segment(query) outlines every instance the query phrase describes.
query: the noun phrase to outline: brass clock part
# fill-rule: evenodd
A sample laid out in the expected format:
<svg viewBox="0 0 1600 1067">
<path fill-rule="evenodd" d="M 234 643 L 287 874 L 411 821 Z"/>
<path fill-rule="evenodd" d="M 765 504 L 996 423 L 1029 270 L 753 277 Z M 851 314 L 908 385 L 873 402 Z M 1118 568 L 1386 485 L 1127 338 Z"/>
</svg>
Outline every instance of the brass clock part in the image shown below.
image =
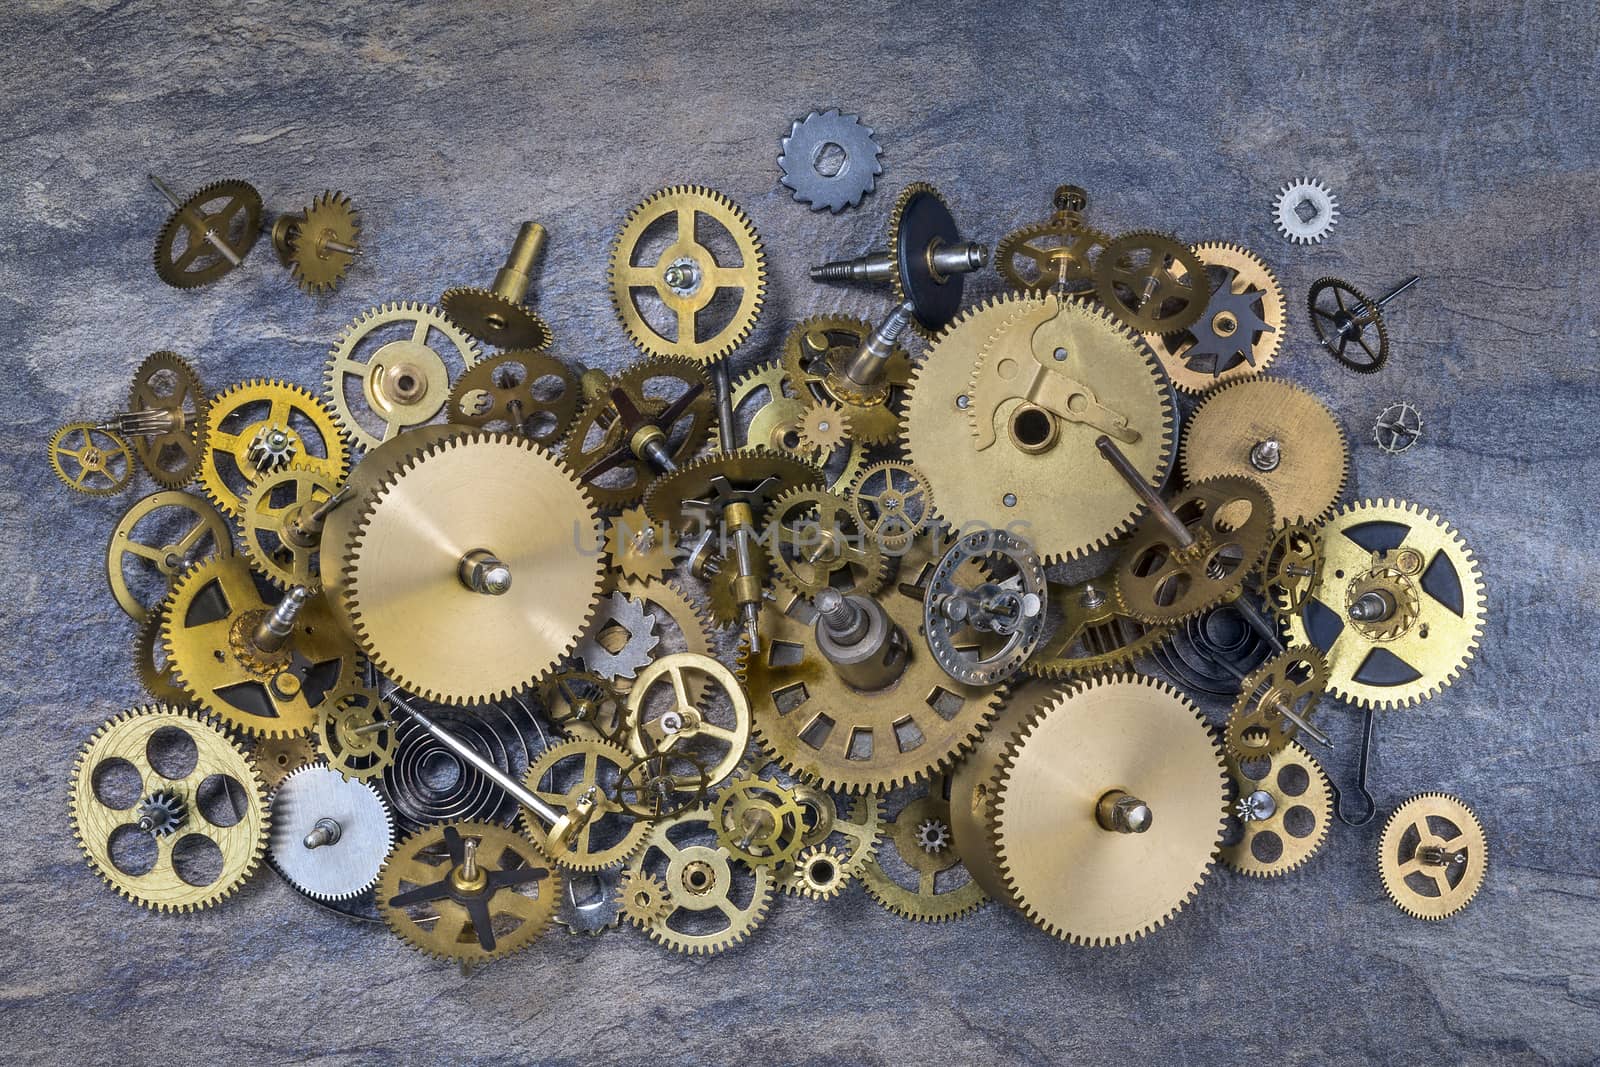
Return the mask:
<svg viewBox="0 0 1600 1067">
<path fill-rule="evenodd" d="M 615 799 L 618 781 L 633 763 L 635 758 L 621 746 L 600 740 L 570 740 L 552 745 L 536 758 L 524 776 L 524 786 L 559 811 L 573 812 L 588 795 L 593 805 L 592 813 L 581 829 L 558 843 L 543 823 L 524 812 L 522 829 L 547 857 L 565 869 L 584 872 L 601 870 L 626 861 L 642 844 L 649 824 L 629 819 Z"/>
<path fill-rule="evenodd" d="M 1232 782 L 1234 799 L 1220 857 L 1225 865 L 1239 873 L 1258 878 L 1279 877 L 1302 867 L 1324 844 L 1333 816 L 1333 787 L 1315 759 L 1297 743 L 1289 742 L 1287 746 L 1268 757 L 1239 760 L 1229 756 L 1226 767 Z"/>
<path fill-rule="evenodd" d="M 199 477 L 209 496 L 223 513 L 237 519 L 242 509 L 244 496 L 256 482 L 297 462 L 307 469 L 319 472 L 335 484 L 342 483 L 349 466 L 348 452 L 334 413 L 306 389 L 281 382 L 256 379 L 235 385 L 213 398 L 208 410 L 204 439 L 205 453 Z"/>
<path fill-rule="evenodd" d="M 300 289 L 307 294 L 319 294 L 335 290 L 356 257 L 362 254 L 359 244 L 361 232 L 360 217 L 350 197 L 339 191 L 325 190 L 302 211 L 278 215 L 271 229 L 272 242 L 280 263 L 286 268 Z"/>
<path fill-rule="evenodd" d="M 1220 242 L 1195 245 L 1192 252 L 1203 266 L 1210 294 L 1202 314 L 1183 331 L 1145 334 L 1176 388 L 1187 393 L 1200 393 L 1214 387 L 1264 372 L 1280 351 L 1287 325 L 1283 290 L 1276 276 L 1256 254 L 1238 245 Z"/>
<path fill-rule="evenodd" d="M 1433 921 L 1450 917 L 1468 906 L 1481 887 L 1488 868 L 1488 850 L 1485 832 L 1474 813 L 1461 799 L 1447 794 L 1426 793 L 1411 798 L 1394 811 L 1384 828 L 1379 842 L 1378 867 L 1386 891 L 1396 906 L 1415 918 Z"/>
<path fill-rule="evenodd" d="M 191 565 L 213 555 L 230 555 L 234 547 L 228 523 L 203 499 L 181 491 L 164 490 L 143 498 L 126 511 L 112 532 L 107 551 L 107 578 L 117 603 L 135 622 L 143 622 L 160 605 L 178 576 Z M 152 570 L 163 579 L 159 595 L 151 599 L 147 587 L 151 586 Z"/>
<path fill-rule="evenodd" d="M 178 489 L 194 480 L 203 459 L 203 436 L 208 400 L 195 369 L 173 352 L 157 351 L 145 359 L 134 374 L 126 413 L 116 418 L 114 428 L 125 428 L 136 458 L 152 479 L 165 488 Z"/>
<path fill-rule="evenodd" d="M 344 503 L 345 497 L 334 500 L 339 488 L 318 470 L 303 468 L 297 461 L 284 470 L 264 477 L 254 484 L 243 499 L 240 519 L 243 551 L 252 566 L 278 588 L 303 587 L 314 593 L 322 588 L 321 559 L 321 539 L 327 513 Z"/>
<path fill-rule="evenodd" d="M 860 388 L 843 375 L 844 368 L 873 332 L 873 324 L 867 320 L 848 316 L 825 315 L 809 318 L 795 325 L 786 336 L 781 357 L 784 376 L 791 390 L 803 401 L 827 403 L 841 408 L 852 438 L 866 445 L 891 444 L 901 433 L 901 412 L 913 368 L 904 348 L 896 347 L 888 357 L 878 383 L 870 389 Z M 750 441 L 760 443 L 752 425 Z"/>
<path fill-rule="evenodd" d="M 785 376 L 783 365 L 775 360 L 758 365 L 732 380 L 731 404 L 738 422 L 749 408 L 745 436 L 749 444 L 791 454 L 823 471 L 829 487 L 835 491 L 847 490 L 867 464 L 868 446 L 852 424 L 848 439 L 839 446 L 829 449 L 813 447 L 804 440 L 802 423 L 812 409 L 810 397 L 803 398 Z"/>
<path fill-rule="evenodd" d="M 862 868 L 861 881 L 866 893 L 889 911 L 911 921 L 934 923 L 949 921 L 974 912 L 989 899 L 978 882 L 963 870 L 961 857 L 955 848 L 952 830 L 951 780 L 946 774 L 936 774 L 926 783 L 903 788 L 883 801 L 893 813 L 885 817 L 883 841 L 872 859 Z"/>
<path fill-rule="evenodd" d="M 1096 294 L 1103 305 L 1129 328 L 1140 333 L 1171 334 L 1191 327 L 1206 309 L 1211 293 L 1208 275 L 1194 251 L 1165 234 L 1136 231 L 1117 236 L 1097 257 L 1094 272 Z"/>
<path fill-rule="evenodd" d="M 497 354 L 473 364 L 457 379 L 448 399 L 447 420 L 454 424 L 522 434 L 537 442 L 552 447 L 568 434 L 583 398 L 579 372 L 549 354 L 532 350 L 520 349 Z"/>
<path fill-rule="evenodd" d="M 1110 669 L 1131 666 L 1136 659 L 1160 646 L 1172 632 L 1172 626 L 1142 622 L 1126 612 L 1116 595 L 1114 575 L 1108 574 L 1073 584 L 1049 582 L 1047 621 L 1054 620 L 1054 628 L 1022 666 L 1023 672 L 1037 678 L 1061 681 Z"/>
<path fill-rule="evenodd" d="M 774 890 L 774 874 L 765 866 L 749 867 L 719 847 L 710 808 L 699 806 L 653 824 L 644 845 L 628 864 L 623 879 L 633 888 L 626 893 L 645 892 L 646 883 L 657 888 L 647 900 L 634 900 L 633 907 L 642 923 L 653 942 L 688 955 L 715 955 L 746 940 L 766 917 Z M 665 885 L 664 904 L 658 887 Z"/>
<path fill-rule="evenodd" d="M 550 344 L 551 334 L 543 319 L 526 306 L 525 301 L 532 279 L 532 273 L 546 243 L 547 233 L 543 226 L 534 222 L 523 222 L 504 266 L 497 272 L 492 289 L 460 287 L 447 290 L 440 300 L 445 315 L 478 340 L 502 349 L 540 351 Z"/>
<path fill-rule="evenodd" d="M 1042 293 L 1048 290 L 1082 294 L 1094 287 L 1094 261 L 1110 240 L 1109 236 L 1085 224 L 1083 214 L 1088 202 L 1087 194 L 1080 186 L 1064 185 L 1056 189 L 1052 202 L 1055 210 L 1049 221 L 1022 227 L 1007 234 L 995 247 L 995 265 L 1002 277 L 1012 288 Z"/>
<path fill-rule="evenodd" d="M 188 289 L 213 283 L 240 265 L 262 233 L 263 204 L 259 192 L 246 181 L 226 180 L 207 185 L 186 199 L 181 200 L 152 176 L 152 180 L 175 207 L 156 238 L 153 255 L 155 271 L 160 279 L 175 288 Z"/>
<path fill-rule="evenodd" d="M 91 496 L 112 496 L 131 485 L 136 462 L 130 446 L 122 436 L 87 422 L 79 422 L 60 427 L 53 435 L 49 443 L 49 462 L 59 480 L 71 490 Z"/>
</svg>

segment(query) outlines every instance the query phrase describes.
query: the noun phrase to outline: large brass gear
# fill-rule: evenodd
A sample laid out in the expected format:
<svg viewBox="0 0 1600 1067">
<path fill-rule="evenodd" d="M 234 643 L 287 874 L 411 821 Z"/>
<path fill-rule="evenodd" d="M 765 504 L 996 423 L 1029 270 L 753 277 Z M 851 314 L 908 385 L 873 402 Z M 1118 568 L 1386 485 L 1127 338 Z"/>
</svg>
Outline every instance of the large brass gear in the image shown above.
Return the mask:
<svg viewBox="0 0 1600 1067">
<path fill-rule="evenodd" d="M 1166 334 L 1150 333 L 1146 336 L 1176 388 L 1192 394 L 1265 371 L 1280 350 L 1287 324 L 1283 290 L 1275 275 L 1254 252 L 1229 242 L 1194 245 L 1193 252 L 1204 267 L 1211 295 L 1201 316 L 1184 331 Z"/>
<path fill-rule="evenodd" d="M 1135 940 L 1164 924 L 1194 896 L 1209 872 L 1223 835 L 1227 780 L 1220 753 L 1202 714 L 1181 693 L 1154 679 L 1132 675 L 1113 675 L 1085 681 L 1030 717 L 1006 744 L 994 782 L 989 824 L 995 867 L 1009 900 L 1045 931 L 1076 944 L 1109 945 Z M 1144 802 L 1148 818 L 1141 833 L 1106 828 L 1129 797 Z M 1125 816 L 1138 825 L 1137 812 Z"/>
<path fill-rule="evenodd" d="M 1487 872 L 1488 854 L 1486 835 L 1477 817 L 1461 799 L 1447 794 L 1427 793 L 1413 797 L 1396 809 L 1384 827 L 1379 843 L 1378 868 L 1387 894 L 1397 907 L 1415 918 L 1433 921 L 1452 916 L 1466 907 L 1478 893 Z"/>
<path fill-rule="evenodd" d="M 851 500 L 822 490 L 799 488 L 784 493 L 774 502 L 768 516 L 766 541 L 772 571 L 791 589 L 811 598 L 827 587 L 846 593 L 874 593 L 886 578 L 889 561 L 876 540 L 864 530 Z"/>
<path fill-rule="evenodd" d="M 674 186 L 657 191 L 629 211 L 612 249 L 608 273 L 613 305 L 631 341 L 644 352 L 656 356 L 680 356 L 711 364 L 732 352 L 751 333 L 761 309 L 765 290 L 765 259 L 759 236 L 745 212 L 723 194 L 699 186 Z M 714 252 L 697 238 L 697 222 L 701 217 L 721 228 L 736 247 L 738 263 L 719 263 Z M 673 317 L 677 326 L 670 337 L 647 319 L 634 296 L 635 290 L 651 290 Z M 699 336 L 700 316 L 723 290 L 738 290 L 738 300 L 727 317 L 703 338 Z M 652 263 L 635 263 L 660 223 L 676 227 L 671 238 Z"/>
<path fill-rule="evenodd" d="M 1022 671 L 1034 677 L 1062 681 L 1115 668 L 1131 666 L 1135 659 L 1157 648 L 1171 634 L 1172 626 L 1145 623 L 1126 613 L 1115 594 L 1113 575 L 1105 575 L 1074 584 L 1048 583 L 1048 618 L 1055 620 L 1055 628 L 1022 666 Z"/>
<path fill-rule="evenodd" d="M 754 711 L 756 737 L 789 773 L 833 789 L 855 794 L 907 784 L 946 769 L 972 746 L 999 703 L 999 694 L 990 688 L 966 686 L 949 678 L 917 636 L 922 625 L 923 597 L 919 582 L 936 562 L 934 537 L 919 537 L 901 563 L 897 582 L 877 596 L 889 617 L 911 640 L 905 670 L 889 688 L 871 692 L 852 689 L 817 648 L 811 602 L 792 592 L 782 593 L 761 612 L 759 654 L 741 650 L 741 664 Z"/>
<path fill-rule="evenodd" d="M 368 450 L 404 431 L 434 421 L 443 412 L 450 397 L 452 376 L 475 366 L 481 353 L 477 342 L 436 307 L 414 302 L 387 303 L 363 312 L 347 325 L 331 348 L 324 372 L 324 389 L 339 428 L 354 446 Z"/>
<path fill-rule="evenodd" d="M 51 437 L 48 448 L 49 459 L 52 469 L 63 484 L 74 491 L 90 496 L 110 496 L 119 493 L 131 484 L 135 470 L 135 459 L 130 445 L 122 436 L 87 422 L 77 422 L 60 427 Z"/>
<path fill-rule="evenodd" d="M 1163 483 L 1171 464 L 1175 406 L 1149 348 L 1104 313 L 1082 302 L 1013 294 L 968 309 L 934 343 L 910 384 L 906 442 L 910 459 L 932 484 L 940 512 L 954 527 L 973 522 L 1025 532 L 1047 563 L 1078 556 L 1103 546 L 1131 523 L 1140 501 L 1100 454 L 1094 442 L 1109 430 L 1140 473 L 1153 486 Z M 1074 486 L 1074 508 L 1058 506 L 1062 484 Z"/>
<path fill-rule="evenodd" d="M 486 963 L 524 949 L 546 930 L 561 899 L 562 879 L 534 845 L 513 831 L 488 823 L 464 822 L 428 828 L 399 842 L 384 863 L 375 890 L 376 907 L 394 933 L 417 950 L 435 958 L 469 964 Z"/>
<path fill-rule="evenodd" d="M 392 468 L 364 501 L 347 544 L 338 547 L 343 563 L 336 575 L 324 575 L 343 621 L 381 671 L 406 690 L 435 702 L 459 705 L 495 701 L 527 687 L 570 651 L 587 626 L 600 591 L 604 567 L 599 519 L 590 498 L 571 472 L 543 448 L 521 436 L 471 431 L 451 435 L 420 448 Z M 509 588 L 497 595 L 472 589 L 464 571 L 480 551 L 503 563 L 510 576 Z"/>
<path fill-rule="evenodd" d="M 908 787 L 909 797 L 892 797 L 884 803 L 899 806 L 884 822 L 884 839 L 889 849 L 881 849 L 862 867 L 861 885 L 875 901 L 898 916 L 917 922 L 944 922 L 967 915 L 990 899 L 965 869 L 954 845 L 950 799 L 951 778 L 937 773 L 924 785 Z"/>
<path fill-rule="evenodd" d="M 749 411 L 745 434 L 748 443 L 792 454 L 824 471 L 830 489 L 840 491 L 852 484 L 867 463 L 868 445 L 853 433 L 835 449 L 810 448 L 803 439 L 802 423 L 810 408 L 810 398 L 801 398 L 787 381 L 781 362 L 771 361 L 758 365 L 731 382 L 731 399 L 737 422 L 748 405 Z"/>
<path fill-rule="evenodd" d="M 252 640 L 257 626 L 270 614 L 276 603 L 264 597 L 245 561 L 236 556 L 216 557 L 189 570 L 176 582 L 165 606 L 161 643 L 180 683 L 200 708 L 256 737 L 280 737 L 307 732 L 315 725 L 317 710 L 327 693 L 356 677 L 361 657 L 338 625 L 325 598 L 313 595 L 305 602 L 283 647 L 275 652 L 262 651 Z"/>
<path fill-rule="evenodd" d="M 1272 541 L 1274 522 L 1271 500 L 1261 485 L 1246 477 L 1219 476 L 1189 486 L 1168 498 L 1167 504 L 1187 529 L 1193 543 L 1183 548 L 1155 514 L 1146 513 L 1123 545 L 1115 571 L 1115 590 L 1123 612 L 1153 626 L 1179 622 L 1236 596 L 1263 559 Z"/>
<path fill-rule="evenodd" d="M 293 461 L 320 473 L 334 484 L 342 483 L 350 465 L 348 451 L 333 412 L 306 389 L 278 381 L 256 379 L 237 384 L 213 398 L 208 409 L 204 438 L 205 454 L 199 477 L 209 496 L 226 515 L 237 518 L 249 487 L 266 475 L 287 468 Z"/>
<path fill-rule="evenodd" d="M 1279 877 L 1301 867 L 1318 851 L 1326 839 L 1333 815 L 1333 789 L 1325 773 L 1309 752 L 1294 742 L 1267 758 L 1240 761 L 1229 756 L 1227 768 L 1233 784 L 1235 799 L 1229 834 L 1220 854 L 1222 862 L 1231 869 L 1256 878 Z"/>
<path fill-rule="evenodd" d="M 1337 697 L 1364 707 L 1390 708 L 1414 705 L 1449 685 L 1474 656 L 1482 631 L 1486 606 L 1478 563 L 1461 537 L 1444 521 L 1418 505 L 1391 500 L 1367 500 L 1346 505 L 1322 525 L 1324 569 L 1301 611 L 1286 620 L 1291 641 L 1314 646 L 1326 656 L 1329 688 Z M 1364 591 L 1388 595 L 1395 608 L 1388 618 L 1359 622 L 1350 615 Z"/>
<path fill-rule="evenodd" d="M 134 620 L 142 623 L 169 592 L 176 578 L 191 565 L 213 555 L 230 555 L 234 547 L 227 522 L 203 499 L 181 491 L 163 490 L 141 499 L 126 511 L 112 532 L 107 551 L 107 578 L 117 603 Z M 163 579 L 159 597 L 152 599 L 147 593 L 151 568 Z M 141 573 L 129 575 L 130 564 Z"/>
<path fill-rule="evenodd" d="M 521 433 L 539 443 L 553 447 L 568 434 L 583 398 L 578 372 L 550 354 L 529 350 L 512 350 L 473 363 L 456 381 L 449 394 L 447 420 L 453 424 Z"/>
<path fill-rule="evenodd" d="M 242 548 L 249 563 L 278 588 L 301 586 L 314 593 L 322 588 L 321 559 L 321 521 L 315 513 L 337 493 L 339 487 L 318 470 L 308 469 L 295 462 L 286 469 L 261 478 L 249 490 L 242 501 L 240 520 Z"/>
<path fill-rule="evenodd" d="M 909 356 L 898 345 L 885 362 L 884 373 L 876 389 L 863 392 L 842 375 L 842 368 L 873 332 L 873 324 L 865 319 L 843 316 L 816 316 L 797 323 L 786 336 L 781 359 L 785 378 L 795 395 L 805 401 L 830 403 L 842 408 L 852 437 L 866 445 L 889 444 L 898 438 L 901 428 L 901 410 L 913 371 Z"/>
<path fill-rule="evenodd" d="M 766 916 L 773 892 L 774 876 L 768 867 L 750 867 L 717 846 L 716 829 L 710 809 L 702 806 L 654 823 L 643 847 L 629 863 L 623 877 L 632 886 L 651 878 L 665 886 L 670 909 L 656 908 L 661 917 L 644 926 L 652 941 L 691 956 L 717 954 L 747 939 Z"/>
<path fill-rule="evenodd" d="M 1264 377 L 1250 377 L 1235 381 L 1209 394 L 1189 418 L 1184 430 L 1179 458 L 1186 481 L 1193 483 L 1220 475 L 1249 477 L 1268 491 L 1275 516 L 1280 521 L 1315 523 L 1331 513 L 1343 492 L 1349 471 L 1348 444 L 1336 416 L 1311 394 L 1287 381 Z"/>
<path fill-rule="evenodd" d="M 1143 230 L 1118 235 L 1097 257 L 1094 272 L 1096 294 L 1103 305 L 1131 329 L 1141 333 L 1172 333 L 1187 329 L 1197 321 L 1206 308 L 1212 292 L 1206 269 L 1191 249 L 1168 236 Z"/>
<path fill-rule="evenodd" d="M 522 829 L 546 856 L 565 869 L 584 872 L 601 870 L 625 862 L 643 842 L 649 824 L 628 818 L 615 799 L 618 783 L 635 758 L 617 744 L 596 740 L 570 740 L 551 745 L 533 761 L 524 777 L 524 786 L 559 811 L 570 812 L 592 794 L 592 813 L 581 829 L 559 844 L 552 840 L 545 824 L 524 811 Z"/>
<path fill-rule="evenodd" d="M 174 287 L 184 289 L 199 287 L 217 281 L 236 266 L 206 239 L 208 234 L 224 244 L 238 261 L 242 261 L 262 233 L 262 201 L 257 189 L 240 180 L 225 180 L 205 186 L 182 203 L 169 217 L 158 234 L 153 251 L 154 268 L 161 280 Z"/>
<path fill-rule="evenodd" d="M 1231 758 L 1242 759 L 1270 757 L 1285 749 L 1299 733 L 1299 726 L 1280 709 L 1287 706 L 1301 721 L 1310 721 L 1328 681 L 1327 665 L 1321 653 L 1311 646 L 1291 646 L 1269 659 L 1240 681 L 1240 691 L 1225 727 L 1224 744 Z"/>
<path fill-rule="evenodd" d="M 628 580 L 645 584 L 662 581 L 675 570 L 682 552 L 669 524 L 653 522 L 641 507 L 631 507 L 609 521 L 606 532 L 606 552 L 610 568 Z"/>
<path fill-rule="evenodd" d="M 126 710 L 100 727 L 80 749 L 70 785 L 69 806 L 74 833 L 91 867 L 122 897 L 158 912 L 187 912 L 215 905 L 236 891 L 256 869 L 266 847 L 269 819 L 265 787 L 246 753 L 217 726 L 192 711 L 152 705 Z M 221 863 L 215 878 L 200 886 L 186 880 L 178 862 L 198 836 L 214 845 Z M 169 824 L 160 831 L 140 829 L 141 807 L 160 793 L 182 811 L 176 826 Z M 118 839 L 143 832 L 154 838 L 154 857 L 144 870 L 123 869 L 116 860 L 129 861 Z M 194 752 L 193 764 L 185 771 L 167 761 L 179 761 L 178 746 L 166 744 L 180 735 Z M 137 777 L 137 791 L 117 796 L 115 777 L 130 777 Z M 235 818 L 225 826 L 211 820 L 212 815 Z M 154 764 L 165 764 L 171 775 L 161 773 Z"/>
<path fill-rule="evenodd" d="M 349 196 L 340 191 L 326 190 L 301 212 L 279 215 L 272 228 L 273 244 L 281 264 L 287 268 L 300 289 L 307 294 L 318 294 L 335 290 L 354 260 L 354 255 L 335 246 L 358 249 L 361 231 L 360 216 Z"/>
<path fill-rule="evenodd" d="M 130 444 L 139 462 L 157 483 L 168 489 L 179 489 L 195 478 L 203 458 L 203 436 L 208 400 L 197 373 L 186 361 L 171 351 L 159 351 L 146 358 L 135 372 L 128 402 L 128 413 L 159 412 L 167 418 L 167 428 L 153 433 L 131 435 Z"/>
<path fill-rule="evenodd" d="M 564 443 L 564 459 L 580 476 L 623 443 L 627 430 L 609 393 L 620 389 L 638 410 L 648 415 L 659 415 L 690 389 L 701 390 L 666 431 L 665 445 L 674 463 L 682 466 L 700 450 L 715 426 L 715 397 L 707 371 L 694 361 L 680 356 L 642 360 L 620 371 L 579 413 Z M 603 508 L 619 508 L 639 502 L 657 473 L 644 459 L 635 457 L 589 479 L 586 484 L 597 505 Z"/>
</svg>

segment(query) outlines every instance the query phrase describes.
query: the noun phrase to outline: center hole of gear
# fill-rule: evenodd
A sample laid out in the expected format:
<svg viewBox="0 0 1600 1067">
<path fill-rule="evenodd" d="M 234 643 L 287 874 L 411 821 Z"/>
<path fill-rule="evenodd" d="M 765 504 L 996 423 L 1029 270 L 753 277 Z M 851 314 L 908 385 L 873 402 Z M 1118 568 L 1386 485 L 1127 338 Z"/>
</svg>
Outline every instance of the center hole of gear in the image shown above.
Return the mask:
<svg viewBox="0 0 1600 1067">
<path fill-rule="evenodd" d="M 813 167 L 819 175 L 828 178 L 836 177 L 844 170 L 848 160 L 848 155 L 841 146 L 833 142 L 825 142 L 816 149 L 813 160 Z"/>
</svg>

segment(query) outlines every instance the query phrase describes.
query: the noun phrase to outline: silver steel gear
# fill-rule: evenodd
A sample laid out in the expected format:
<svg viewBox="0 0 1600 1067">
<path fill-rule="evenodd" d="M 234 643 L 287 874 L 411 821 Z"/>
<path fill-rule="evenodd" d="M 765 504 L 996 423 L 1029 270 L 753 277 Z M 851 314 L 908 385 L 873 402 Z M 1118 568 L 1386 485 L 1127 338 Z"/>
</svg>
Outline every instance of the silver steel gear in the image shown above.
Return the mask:
<svg viewBox="0 0 1600 1067">
<path fill-rule="evenodd" d="M 323 764 L 312 764 L 286 775 L 272 795 L 269 859 L 276 870 L 300 893 L 320 901 L 350 900 L 373 887 L 394 841 L 394 823 L 386 803 L 370 785 L 345 778 Z"/>
<path fill-rule="evenodd" d="M 1336 197 L 1319 178 L 1303 178 L 1297 181 L 1286 183 L 1280 190 L 1274 206 L 1277 225 L 1284 237 L 1296 244 L 1320 243 L 1332 229 L 1339 215 Z"/>
<path fill-rule="evenodd" d="M 813 111 L 805 119 L 794 122 L 788 135 L 782 139 L 778 163 L 783 174 L 780 182 L 792 191 L 795 201 L 809 205 L 812 211 L 828 210 L 836 215 L 847 207 L 856 207 L 874 187 L 882 166 L 878 158 L 882 151 L 871 128 L 863 124 L 858 115 L 844 114 L 835 108 L 821 113 Z"/>
<path fill-rule="evenodd" d="M 656 620 L 650 613 L 646 601 L 616 591 L 600 601 L 591 624 L 577 646 L 575 655 L 588 670 L 609 681 L 621 678 L 634 679 L 638 670 L 652 662 L 654 651 L 660 641 Z"/>
<path fill-rule="evenodd" d="M 1008 681 L 1031 655 L 1042 637 L 1047 608 L 1047 585 L 1042 564 L 1029 542 L 1000 530 L 986 529 L 963 537 L 948 549 L 928 577 L 924 603 L 923 633 L 931 653 L 947 675 L 970 686 L 990 686 Z M 966 568 L 970 562 L 982 569 Z M 963 579 L 965 573 L 978 580 Z"/>
<path fill-rule="evenodd" d="M 1387 405 L 1375 421 L 1373 431 L 1374 442 L 1382 451 L 1395 455 L 1405 452 L 1419 440 L 1423 432 L 1424 424 L 1420 410 L 1405 400 Z"/>
</svg>

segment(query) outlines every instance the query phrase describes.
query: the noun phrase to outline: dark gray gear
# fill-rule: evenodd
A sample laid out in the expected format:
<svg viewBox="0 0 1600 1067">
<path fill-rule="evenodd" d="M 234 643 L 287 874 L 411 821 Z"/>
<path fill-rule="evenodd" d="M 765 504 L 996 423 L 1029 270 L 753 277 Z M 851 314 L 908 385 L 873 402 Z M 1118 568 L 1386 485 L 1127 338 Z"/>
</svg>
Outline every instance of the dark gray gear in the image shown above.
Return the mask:
<svg viewBox="0 0 1600 1067">
<path fill-rule="evenodd" d="M 1203 315 L 1187 329 L 1194 339 L 1194 344 L 1182 353 L 1181 360 L 1193 370 L 1215 376 L 1254 358 L 1253 339 L 1259 332 L 1272 332 L 1274 328 L 1262 318 L 1261 305 L 1265 292 L 1259 289 L 1248 289 L 1243 293 L 1234 293 L 1233 286 L 1238 272 L 1230 268 L 1223 268 Z M 1217 332 L 1214 324 L 1225 319 L 1237 325 L 1226 336 Z"/>
<path fill-rule="evenodd" d="M 168 789 L 158 789 L 142 800 L 137 812 L 137 827 L 158 838 L 173 835 L 184 823 L 187 816 L 187 805 L 180 795 Z"/>
<path fill-rule="evenodd" d="M 783 138 L 778 162 L 783 174 L 780 183 L 792 190 L 795 201 L 809 205 L 812 211 L 827 210 L 836 214 L 848 207 L 855 207 L 875 188 L 876 178 L 883 170 L 878 158 L 882 150 L 873 135 L 873 130 L 860 122 L 859 116 L 842 113 L 836 108 L 821 113 L 812 112 L 805 119 L 793 122 L 789 135 Z M 835 146 L 845 154 L 842 162 L 831 175 L 819 169 L 824 152 L 830 146 Z"/>
</svg>

